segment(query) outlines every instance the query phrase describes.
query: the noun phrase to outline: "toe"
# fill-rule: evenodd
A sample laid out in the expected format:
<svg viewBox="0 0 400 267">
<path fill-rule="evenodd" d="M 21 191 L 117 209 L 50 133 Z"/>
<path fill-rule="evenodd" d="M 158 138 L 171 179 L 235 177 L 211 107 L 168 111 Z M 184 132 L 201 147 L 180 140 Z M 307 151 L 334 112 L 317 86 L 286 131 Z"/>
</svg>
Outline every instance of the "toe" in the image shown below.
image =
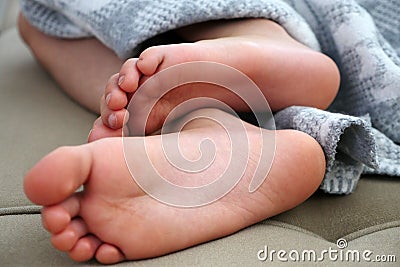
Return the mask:
<svg viewBox="0 0 400 267">
<path fill-rule="evenodd" d="M 116 247 L 112 245 L 108 244 L 102 244 L 98 249 L 96 253 L 96 258 L 100 263 L 105 264 L 112 264 L 120 262 L 126 259 L 125 258 L 125 257 L 121 251 Z"/>
<path fill-rule="evenodd" d="M 98 118 L 95 122 L 93 128 L 90 132 L 88 138 L 88 142 L 93 142 L 100 139 L 104 138 L 113 137 L 118 137 L 127 136 L 128 134 L 127 129 L 126 127 L 114 130 L 104 125 L 102 121 L 102 118 Z"/>
<path fill-rule="evenodd" d="M 138 68 L 144 75 L 149 76 L 153 75 L 156 71 L 159 66 L 163 61 L 164 59 L 164 55 L 162 52 L 162 46 L 157 46 L 159 47 L 151 47 L 142 52 L 137 63 Z"/>
<path fill-rule="evenodd" d="M 137 66 L 137 63 L 138 59 L 136 58 L 132 58 L 130 59 L 129 59 L 123 64 L 119 73 L 118 79 L 117 83 L 119 86 L 123 91 L 132 93 L 133 92 L 138 88 L 138 83 L 141 76 L 141 72 L 139 70 Z"/>
<path fill-rule="evenodd" d="M 101 110 L 101 116 L 102 122 L 105 126 L 115 130 L 117 129 L 121 129 L 125 125 L 129 118 L 129 114 L 127 110 L 123 109 L 115 111 L 111 110 L 104 106 Z"/>
<path fill-rule="evenodd" d="M 76 245 L 77 241 L 88 233 L 88 231 L 86 225 L 82 219 L 78 218 L 77 219 L 73 219 L 65 229 L 65 230 L 59 233 L 54 235 L 51 237 L 51 241 L 54 247 L 61 251 L 69 251 Z"/>
<path fill-rule="evenodd" d="M 47 229 L 50 233 L 55 234 L 59 233 L 66 229 L 71 221 L 71 217 L 72 218 L 78 215 L 80 208 L 80 204 L 78 196 L 74 195 L 66 200 L 59 204 L 42 208 L 42 223 L 45 229 Z"/>
<path fill-rule="evenodd" d="M 39 205 L 45 206 L 49 206 L 57 204 L 69 198 L 80 186 L 84 184 L 89 177 L 92 166 L 92 151 L 88 145 L 81 145 L 83 146 L 71 147 L 61 147 L 49 154 L 36 164 L 26 175 L 24 181 L 24 190 L 27 197 L 33 202 Z"/>
<path fill-rule="evenodd" d="M 82 262 L 87 261 L 93 258 L 98 248 L 102 243 L 98 238 L 92 235 L 88 235 L 81 238 L 77 241 L 75 245 L 69 252 L 69 256 L 74 260 L 78 262 Z"/>
<path fill-rule="evenodd" d="M 104 97 L 102 97 L 101 101 L 101 105 L 103 106 L 107 106 L 109 109 L 114 110 L 118 110 L 122 109 L 126 106 L 128 102 L 128 98 L 126 92 L 122 90 L 121 89 L 118 85 L 118 74 L 116 74 L 111 77 L 107 83 L 105 90 Z"/>
</svg>

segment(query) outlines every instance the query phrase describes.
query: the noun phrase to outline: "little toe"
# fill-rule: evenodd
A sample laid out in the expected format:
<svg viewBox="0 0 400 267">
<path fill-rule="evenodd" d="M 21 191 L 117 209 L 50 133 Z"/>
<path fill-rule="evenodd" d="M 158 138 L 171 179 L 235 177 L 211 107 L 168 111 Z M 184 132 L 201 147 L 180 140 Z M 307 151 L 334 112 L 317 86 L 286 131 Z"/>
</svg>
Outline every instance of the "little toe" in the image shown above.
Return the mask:
<svg viewBox="0 0 400 267">
<path fill-rule="evenodd" d="M 88 235 L 81 238 L 77 241 L 75 245 L 69 252 L 69 254 L 70 258 L 78 262 L 82 262 L 87 261 L 93 258 L 98 248 L 102 243 L 98 238 L 92 235 Z"/>
<path fill-rule="evenodd" d="M 103 264 L 112 264 L 120 262 L 125 260 L 125 257 L 123 253 L 116 247 L 112 245 L 108 244 L 102 244 L 98 249 L 95 256 L 98 261 Z"/>
<path fill-rule="evenodd" d="M 125 127 L 118 129 L 112 129 L 103 124 L 102 119 L 103 118 L 98 118 L 95 122 L 93 126 L 93 128 L 90 132 L 88 136 L 88 141 L 89 143 L 103 138 L 114 137 L 118 137 L 127 136 L 128 134 L 127 128 Z"/>
<path fill-rule="evenodd" d="M 49 231 L 50 233 L 55 234 L 59 233 L 66 229 L 71 221 L 71 218 L 73 218 L 79 214 L 80 206 L 79 199 L 76 194 L 61 203 L 56 205 L 45 207 L 43 208 L 41 213 L 42 219 L 42 223 L 45 229 Z"/>
<path fill-rule="evenodd" d="M 77 241 L 88 233 L 88 231 L 86 225 L 82 219 L 78 218 L 76 218 L 71 221 L 69 225 L 65 228 L 65 230 L 59 233 L 54 235 L 51 237 L 51 241 L 54 247 L 61 251 L 69 251 L 76 245 Z"/>
<path fill-rule="evenodd" d="M 149 76 L 153 75 L 157 70 L 160 64 L 163 62 L 164 58 L 164 53 L 162 53 L 162 47 L 164 46 L 159 46 L 155 47 L 151 47 L 142 52 L 137 63 L 138 68 L 144 75 Z"/>
<path fill-rule="evenodd" d="M 129 59 L 123 64 L 119 73 L 118 79 L 117 83 L 119 86 L 123 91 L 132 93 L 133 92 L 138 88 L 138 83 L 141 76 L 141 73 L 137 66 L 138 59 L 136 58 L 132 58 L 130 59 Z"/>
</svg>

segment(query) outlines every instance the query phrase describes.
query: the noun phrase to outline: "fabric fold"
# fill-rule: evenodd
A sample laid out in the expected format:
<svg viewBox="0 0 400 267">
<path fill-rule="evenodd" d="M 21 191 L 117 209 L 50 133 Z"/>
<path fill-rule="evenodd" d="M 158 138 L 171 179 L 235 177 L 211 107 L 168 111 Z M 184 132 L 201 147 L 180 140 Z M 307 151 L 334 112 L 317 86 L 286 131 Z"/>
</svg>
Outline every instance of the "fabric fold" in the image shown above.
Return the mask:
<svg viewBox="0 0 400 267">
<path fill-rule="evenodd" d="M 356 116 L 369 115 L 373 126 L 397 143 L 400 142 L 400 59 L 394 47 L 400 47 L 400 39 L 391 37 L 391 42 L 387 41 L 384 36 L 389 37 L 387 26 L 393 26 L 391 32 L 398 30 L 400 26 L 400 19 L 398 15 L 388 20 L 383 21 L 382 14 L 394 14 L 393 10 L 400 10 L 400 3 L 393 1 L 384 1 L 378 4 L 375 0 L 373 5 L 369 0 L 326 0 L 322 1 L 316 0 L 288 0 L 294 7 L 308 22 L 320 42 L 322 51 L 332 57 L 340 68 L 342 79 L 341 88 L 338 96 L 330 108 L 331 111 L 349 114 Z M 370 13 L 365 8 L 371 9 Z M 374 21 L 374 17 L 379 19 Z"/>
<path fill-rule="evenodd" d="M 22 11 L 32 24 L 47 34 L 65 38 L 74 38 L 94 36 L 116 52 L 122 59 L 134 55 L 139 44 L 159 34 L 191 24 L 213 20 L 243 18 L 266 18 L 277 22 L 283 26 L 292 37 L 315 50 L 319 49 L 318 41 L 306 22 L 296 11 L 283 1 L 279 0 L 260 0 L 256 1 L 242 0 L 209 0 L 187 1 L 163 0 L 156 1 L 150 0 L 113 1 L 109 0 L 92 1 L 42 0 L 21 0 L 21 7 Z"/>
<path fill-rule="evenodd" d="M 379 160 L 379 167 L 374 169 L 369 167 L 365 166 L 364 171 L 365 174 L 374 174 L 396 176 L 400 176 L 400 146 L 395 143 L 386 136 L 377 130 L 372 128 L 372 133 L 374 137 L 376 144 L 377 152 L 376 150 L 377 157 Z"/>
<path fill-rule="evenodd" d="M 319 142 L 324 151 L 327 163 L 327 167 L 324 180 L 320 188 L 326 192 L 337 194 L 348 194 L 353 192 L 364 169 L 367 165 L 371 169 L 376 169 L 380 167 L 376 153 L 376 145 L 374 136 L 368 118 L 362 118 L 328 112 L 314 108 L 304 107 L 290 107 L 279 112 L 274 116 L 277 129 L 293 129 L 307 133 Z"/>
<path fill-rule="evenodd" d="M 319 142 L 325 153 L 327 161 L 327 171 L 331 171 L 334 165 L 336 153 L 340 151 L 354 160 L 362 163 L 372 168 L 377 168 L 378 164 L 376 156 L 375 141 L 371 131 L 370 124 L 365 120 L 361 118 L 341 114 L 333 113 L 313 108 L 296 106 L 287 108 L 279 112 L 274 116 L 277 129 L 295 129 L 307 133 Z"/>
</svg>

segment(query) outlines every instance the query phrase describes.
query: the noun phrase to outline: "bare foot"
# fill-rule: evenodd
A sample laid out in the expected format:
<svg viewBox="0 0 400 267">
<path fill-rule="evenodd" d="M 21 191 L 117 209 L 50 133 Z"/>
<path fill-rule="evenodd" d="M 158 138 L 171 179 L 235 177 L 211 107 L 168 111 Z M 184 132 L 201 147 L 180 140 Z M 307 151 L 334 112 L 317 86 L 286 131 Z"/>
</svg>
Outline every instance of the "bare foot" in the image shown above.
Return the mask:
<svg viewBox="0 0 400 267">
<path fill-rule="evenodd" d="M 256 83 L 266 97 L 272 110 L 276 111 L 292 105 L 311 106 L 324 109 L 331 103 L 337 92 L 339 81 L 339 76 L 337 68 L 333 61 L 324 55 L 308 48 L 292 38 L 278 25 L 273 36 L 252 35 L 235 37 L 228 37 L 201 41 L 194 43 L 186 43 L 151 47 L 143 52 L 138 59 L 130 59 L 124 63 L 118 76 L 114 76 L 108 83 L 103 101 L 101 114 L 103 123 L 111 129 L 120 129 L 123 123 L 127 98 L 126 93 L 134 93 L 140 84 L 156 73 L 169 67 L 182 63 L 198 61 L 207 61 L 225 64 L 234 68 L 244 73 Z M 208 84 L 195 83 L 182 86 L 166 94 L 157 104 L 150 115 L 147 127 L 148 133 L 159 129 L 172 108 L 189 99 L 202 96 L 214 98 L 225 102 L 237 111 L 248 111 L 248 106 L 235 94 L 219 86 Z"/>
<path fill-rule="evenodd" d="M 276 152 L 272 167 L 267 179 L 257 191 L 250 194 L 247 188 L 256 168 L 254 161 L 260 148 L 260 132 L 258 128 L 246 124 L 250 147 L 250 158 L 243 178 L 233 190 L 221 199 L 211 204 L 197 208 L 179 208 L 166 205 L 153 199 L 142 191 L 131 177 L 125 163 L 122 138 L 107 138 L 81 146 L 59 148 L 41 160 L 26 176 L 24 183 L 25 193 L 33 202 L 44 206 L 42 213 L 43 225 L 52 234 L 51 241 L 56 248 L 69 254 L 71 258 L 77 261 L 85 261 L 95 257 L 99 262 L 107 264 L 130 260 L 154 257 L 176 251 L 204 242 L 228 235 L 264 219 L 294 207 L 309 197 L 319 185 L 324 174 L 325 163 L 323 153 L 318 143 L 310 137 L 302 133 L 294 131 L 278 131 L 276 135 Z M 199 152 L 194 145 L 206 137 L 213 139 L 217 148 L 216 160 L 209 170 L 190 178 L 208 182 L 207 178 L 225 170 L 225 164 L 230 156 L 227 148 L 228 137 L 225 131 L 219 126 L 205 119 L 196 119 L 188 124 L 180 134 L 180 141 L 187 156 L 195 158 Z M 150 148 L 149 157 L 157 162 L 156 167 L 159 172 L 172 175 L 177 183 L 181 179 L 188 179 L 188 173 L 178 173 L 163 157 L 160 136 L 145 137 Z M 130 137 L 124 141 L 133 145 L 141 138 Z M 78 193 L 74 192 L 83 184 L 85 191 Z M 237 120 L 229 115 L 224 115 L 230 120 Z M 139 159 L 147 156 L 138 154 Z"/>
</svg>

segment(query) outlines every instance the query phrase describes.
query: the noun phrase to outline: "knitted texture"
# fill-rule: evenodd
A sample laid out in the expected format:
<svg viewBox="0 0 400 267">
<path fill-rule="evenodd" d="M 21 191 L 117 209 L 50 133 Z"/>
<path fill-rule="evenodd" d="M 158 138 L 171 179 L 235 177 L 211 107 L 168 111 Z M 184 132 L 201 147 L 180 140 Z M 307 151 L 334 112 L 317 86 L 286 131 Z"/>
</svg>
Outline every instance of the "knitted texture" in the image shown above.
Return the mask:
<svg viewBox="0 0 400 267">
<path fill-rule="evenodd" d="M 74 38 L 94 36 L 117 53 L 122 59 L 136 54 L 139 44 L 161 33 L 187 25 L 209 20 L 258 17 L 274 20 L 285 28 L 292 37 L 315 50 L 320 50 L 333 58 L 338 65 L 341 72 L 342 82 L 338 96 L 328 111 L 305 107 L 290 107 L 277 113 L 274 118 L 278 129 L 294 129 L 302 131 L 312 136 L 321 144 L 327 158 L 327 169 L 321 188 L 327 192 L 337 194 L 347 194 L 353 192 L 362 173 L 393 175 L 400 176 L 400 148 L 396 143 L 400 143 L 400 57 L 400 1 L 344 0 L 207 0 L 191 1 L 163 0 L 157 1 L 113 0 L 86 1 L 68 0 L 21 0 L 22 10 L 31 23 L 46 34 L 64 38 Z"/>
<path fill-rule="evenodd" d="M 322 187 L 326 191 L 334 193 L 347 193 L 352 192 L 352 186 L 357 182 L 357 172 L 363 173 L 399 176 L 400 172 L 400 147 L 395 143 L 400 143 L 400 47 L 400 19 L 398 15 L 400 10 L 400 2 L 396 1 L 346 0 L 286 0 L 290 5 L 306 19 L 320 43 L 321 50 L 333 58 L 338 65 L 341 72 L 342 81 L 339 93 L 329 110 L 355 116 L 363 117 L 367 125 L 369 120 L 373 127 L 369 131 L 369 135 L 374 136 L 375 150 L 372 145 L 369 149 L 359 151 L 366 154 L 375 153 L 379 166 L 373 166 L 355 156 L 350 150 L 343 151 L 341 144 L 346 137 L 342 135 L 339 141 L 335 164 L 337 168 L 328 169 Z M 356 142 L 365 138 L 364 133 L 358 134 L 360 128 L 356 129 L 352 125 L 348 131 L 357 133 L 352 140 Z M 355 159 L 358 163 L 363 162 L 363 168 L 357 166 L 349 159 Z M 353 177 L 348 178 L 353 169 Z M 345 158 L 340 154 L 346 154 Z"/>
<path fill-rule="evenodd" d="M 276 21 L 285 27 L 290 34 L 312 48 L 318 49 L 318 42 L 306 22 L 288 5 L 280 0 L 261 0 L 257 1 L 239 0 L 218 0 L 214 1 L 208 0 L 187 1 L 167 0 L 114 0 L 85 1 L 69 0 L 33 0 L 28 1 L 22 0 L 21 4 L 24 14 L 32 24 L 47 34 L 65 38 L 72 38 L 94 36 L 111 48 L 122 58 L 126 58 L 132 55 L 139 44 L 154 36 L 177 28 L 195 23 L 219 19 L 229 19 L 251 17 L 262 17 Z"/>
</svg>

